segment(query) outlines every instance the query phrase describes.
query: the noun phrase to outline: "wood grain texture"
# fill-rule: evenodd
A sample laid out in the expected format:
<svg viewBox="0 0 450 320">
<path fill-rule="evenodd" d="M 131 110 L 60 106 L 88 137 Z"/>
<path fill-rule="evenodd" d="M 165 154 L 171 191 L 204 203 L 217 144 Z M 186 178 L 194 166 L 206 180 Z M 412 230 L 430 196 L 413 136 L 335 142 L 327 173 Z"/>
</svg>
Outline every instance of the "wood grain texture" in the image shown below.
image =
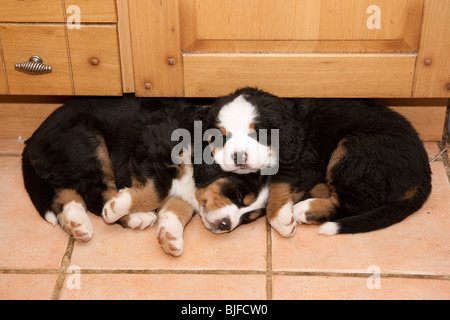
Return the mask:
<svg viewBox="0 0 450 320">
<path fill-rule="evenodd" d="M 186 97 L 200 97 L 217 96 L 229 93 L 240 87 L 247 86 L 254 86 L 280 96 L 287 97 L 410 97 L 416 54 L 184 54 L 184 65 L 185 91 Z"/>
<path fill-rule="evenodd" d="M 117 31 L 117 25 L 83 25 L 81 29 L 76 29 L 68 30 L 69 45 L 71 57 L 74 88 L 76 95 L 122 95 L 122 80 L 121 76 L 119 47 Z"/>
<path fill-rule="evenodd" d="M 118 31 L 120 52 L 120 61 L 122 73 L 122 85 L 124 93 L 134 92 L 134 81 L 133 58 L 132 47 L 130 29 L 130 23 L 128 7 L 128 0 L 117 0 L 118 27 Z"/>
<path fill-rule="evenodd" d="M 6 80 L 6 72 L 4 67 L 4 63 L 2 50 L 1 39 L 0 40 L 0 95 L 3 95 L 8 93 L 8 90 Z"/>
<path fill-rule="evenodd" d="M 426 0 L 425 2 L 423 26 L 416 67 L 415 80 L 413 97 L 450 97 L 450 87 L 447 86 L 450 84 L 450 1 L 446 0 Z M 431 64 L 425 66 L 425 59 L 431 59 Z"/>
<path fill-rule="evenodd" d="M 0 138 L 9 138 L 14 139 L 20 136 L 24 139 L 29 138 L 32 134 L 40 125 L 55 109 L 63 104 L 69 99 L 68 97 L 28 96 L 2 96 L 0 99 Z"/>
<path fill-rule="evenodd" d="M 116 4 L 116 0 L 65 0 L 64 2 L 67 14 L 67 8 L 72 5 L 77 5 L 80 9 L 81 19 L 81 23 L 92 22 L 99 22 L 104 23 L 106 22 L 113 23 L 117 22 Z"/>
<path fill-rule="evenodd" d="M 129 11 L 130 17 L 136 17 L 130 20 L 132 39 L 133 58 L 135 79 L 135 91 L 137 96 L 183 96 L 183 75 L 180 40 L 178 1 L 160 0 L 134 0 L 129 2 Z M 174 64 L 170 65 L 167 60 L 172 57 Z"/>
<path fill-rule="evenodd" d="M 406 52 L 416 51 L 420 32 L 423 0 L 379 0 L 375 1 L 363 0 L 285 0 L 281 6 L 276 0 L 220 1 L 198 0 L 180 0 L 180 21 L 182 33 L 182 51 L 211 52 Z M 377 5 L 380 10 L 380 29 L 369 29 L 366 24 L 371 14 L 366 11 L 372 5 Z"/>
<path fill-rule="evenodd" d="M 14 0 L 0 0 L 0 22 L 64 22 L 64 17 L 62 4 L 61 0 L 24 0 L 20 1 Z"/>
</svg>

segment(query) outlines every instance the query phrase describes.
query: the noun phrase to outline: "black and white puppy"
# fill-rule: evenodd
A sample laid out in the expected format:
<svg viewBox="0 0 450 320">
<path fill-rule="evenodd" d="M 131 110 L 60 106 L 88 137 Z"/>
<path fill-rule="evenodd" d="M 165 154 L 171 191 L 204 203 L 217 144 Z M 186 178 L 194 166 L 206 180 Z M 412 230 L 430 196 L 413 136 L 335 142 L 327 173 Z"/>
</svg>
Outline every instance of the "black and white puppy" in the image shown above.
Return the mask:
<svg viewBox="0 0 450 320">
<path fill-rule="evenodd" d="M 193 134 L 195 121 L 200 108 L 188 101 L 177 99 L 141 99 L 130 96 L 119 98 L 100 98 L 72 100 L 52 113 L 26 142 L 22 160 L 24 183 L 31 199 L 41 216 L 54 225 L 59 223 L 63 229 L 77 240 L 86 242 L 93 237 L 93 228 L 87 212 L 102 216 L 107 223 L 119 222 L 122 226 L 137 229 L 144 229 L 154 224 L 158 218 L 158 239 L 165 252 L 178 257 L 183 252 L 183 230 L 195 211 L 199 211 L 203 218 L 208 212 L 207 227 L 216 232 L 228 232 L 242 223 L 249 222 L 263 214 L 268 192 L 263 182 L 250 176 L 235 176 L 214 168 L 215 175 L 206 179 L 201 174 L 210 170 L 202 164 L 192 166 L 191 145 L 188 141 L 180 153 L 173 154 L 174 147 L 180 142 L 172 140 L 172 132 L 182 129 Z M 198 171 L 197 175 L 199 188 L 195 186 L 194 171 Z M 239 220 L 228 218 L 237 216 Z"/>
<path fill-rule="evenodd" d="M 268 93 L 252 88 L 243 88 L 227 96 L 221 97 L 214 103 L 205 123 L 222 131 L 226 138 L 223 146 L 215 146 L 214 158 L 224 171 L 243 174 L 274 167 L 266 210 L 269 223 L 283 236 L 291 236 L 296 232 L 296 223 L 324 223 L 318 233 L 329 234 L 366 232 L 387 227 L 404 219 L 422 206 L 431 192 L 431 172 L 424 146 L 410 123 L 402 116 L 383 105 L 365 99 L 281 99 Z M 279 130 L 277 140 L 269 137 L 262 142 L 253 134 L 261 129 Z"/>
</svg>

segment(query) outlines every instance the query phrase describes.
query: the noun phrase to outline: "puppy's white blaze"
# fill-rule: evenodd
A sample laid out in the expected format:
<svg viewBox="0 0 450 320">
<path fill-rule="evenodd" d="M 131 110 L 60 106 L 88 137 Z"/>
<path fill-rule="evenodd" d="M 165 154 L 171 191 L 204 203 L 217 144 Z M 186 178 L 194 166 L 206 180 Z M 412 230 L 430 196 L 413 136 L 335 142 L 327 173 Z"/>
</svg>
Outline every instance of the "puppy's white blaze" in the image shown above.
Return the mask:
<svg viewBox="0 0 450 320">
<path fill-rule="evenodd" d="M 58 222 L 56 215 L 53 211 L 47 211 L 44 216 L 45 220 L 52 224 L 54 227 Z"/>
<path fill-rule="evenodd" d="M 227 131 L 234 133 L 243 132 L 248 135 L 250 124 L 255 121 L 257 115 L 255 106 L 246 100 L 243 95 L 240 95 L 230 103 L 222 107 L 222 108 L 218 115 L 218 120 L 219 126 L 225 127 Z"/>
<path fill-rule="evenodd" d="M 226 132 L 231 134 L 223 148 L 216 148 L 214 159 L 220 165 L 224 171 L 231 171 L 242 174 L 253 172 L 268 167 L 273 164 L 272 153 L 271 148 L 260 143 L 253 137 L 249 134 L 254 130 L 250 127 L 256 120 L 258 114 L 256 107 L 246 100 L 242 94 L 234 100 L 222 108 L 218 115 L 218 126 L 225 128 Z M 237 152 L 245 152 L 247 155 L 245 166 L 236 165 L 234 161 L 234 154 Z"/>
<path fill-rule="evenodd" d="M 320 227 L 318 232 L 319 234 L 328 235 L 335 235 L 339 233 L 339 224 L 334 222 L 326 222 Z"/>
</svg>

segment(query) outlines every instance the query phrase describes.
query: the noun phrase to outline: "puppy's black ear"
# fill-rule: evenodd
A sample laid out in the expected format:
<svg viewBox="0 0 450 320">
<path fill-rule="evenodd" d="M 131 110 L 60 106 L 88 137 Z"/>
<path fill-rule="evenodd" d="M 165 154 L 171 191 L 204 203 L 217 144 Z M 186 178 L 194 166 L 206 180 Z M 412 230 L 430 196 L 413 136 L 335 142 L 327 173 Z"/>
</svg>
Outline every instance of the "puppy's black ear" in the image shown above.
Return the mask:
<svg viewBox="0 0 450 320">
<path fill-rule="evenodd" d="M 194 165 L 194 176 L 195 184 L 197 188 L 203 188 L 219 178 L 224 177 L 231 174 L 222 170 L 218 164 L 214 163 L 210 165 L 208 164 L 204 164 Z"/>
<path fill-rule="evenodd" d="M 194 119 L 200 121 L 204 121 L 206 118 L 209 112 L 210 108 L 210 106 L 198 106 L 195 110 L 195 112 Z"/>
</svg>

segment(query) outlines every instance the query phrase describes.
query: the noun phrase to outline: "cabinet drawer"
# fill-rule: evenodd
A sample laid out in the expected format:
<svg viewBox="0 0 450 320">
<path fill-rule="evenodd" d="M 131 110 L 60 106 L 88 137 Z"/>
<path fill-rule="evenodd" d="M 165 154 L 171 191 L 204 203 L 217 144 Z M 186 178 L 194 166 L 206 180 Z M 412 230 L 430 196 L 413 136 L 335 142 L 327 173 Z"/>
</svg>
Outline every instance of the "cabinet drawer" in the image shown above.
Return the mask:
<svg viewBox="0 0 450 320">
<path fill-rule="evenodd" d="M 69 19 L 70 15 L 73 14 L 79 13 L 80 17 L 81 23 L 90 22 L 109 22 L 113 23 L 117 22 L 116 5 L 116 0 L 64 0 L 65 5 L 67 14 Z M 73 9 L 69 7 L 74 5 L 78 7 L 79 12 L 77 12 Z"/>
<path fill-rule="evenodd" d="M 61 0 L 0 0 L 0 22 L 64 22 L 64 18 Z"/>
<path fill-rule="evenodd" d="M 184 54 L 183 59 L 185 88 L 185 96 L 190 97 L 207 97 L 225 95 L 239 87 L 250 86 L 257 87 L 283 97 L 411 97 L 413 76 L 416 54 Z"/>
<path fill-rule="evenodd" d="M 74 87 L 76 95 L 122 95 L 122 86 L 120 64 L 119 46 L 116 25 L 84 25 L 81 29 L 68 30 L 69 44 L 72 66 Z"/>
<path fill-rule="evenodd" d="M 7 25 L 0 25 L 0 39 L 2 43 L 4 59 L 10 94 L 45 95 L 72 95 L 72 89 L 66 43 L 64 25 L 35 24 L 29 25 L 5 24 Z M 52 71 L 39 74 L 31 73 L 17 69 L 15 65 L 19 63 L 27 62 L 33 56 L 38 56 L 42 58 L 44 64 L 52 67 Z"/>
</svg>

